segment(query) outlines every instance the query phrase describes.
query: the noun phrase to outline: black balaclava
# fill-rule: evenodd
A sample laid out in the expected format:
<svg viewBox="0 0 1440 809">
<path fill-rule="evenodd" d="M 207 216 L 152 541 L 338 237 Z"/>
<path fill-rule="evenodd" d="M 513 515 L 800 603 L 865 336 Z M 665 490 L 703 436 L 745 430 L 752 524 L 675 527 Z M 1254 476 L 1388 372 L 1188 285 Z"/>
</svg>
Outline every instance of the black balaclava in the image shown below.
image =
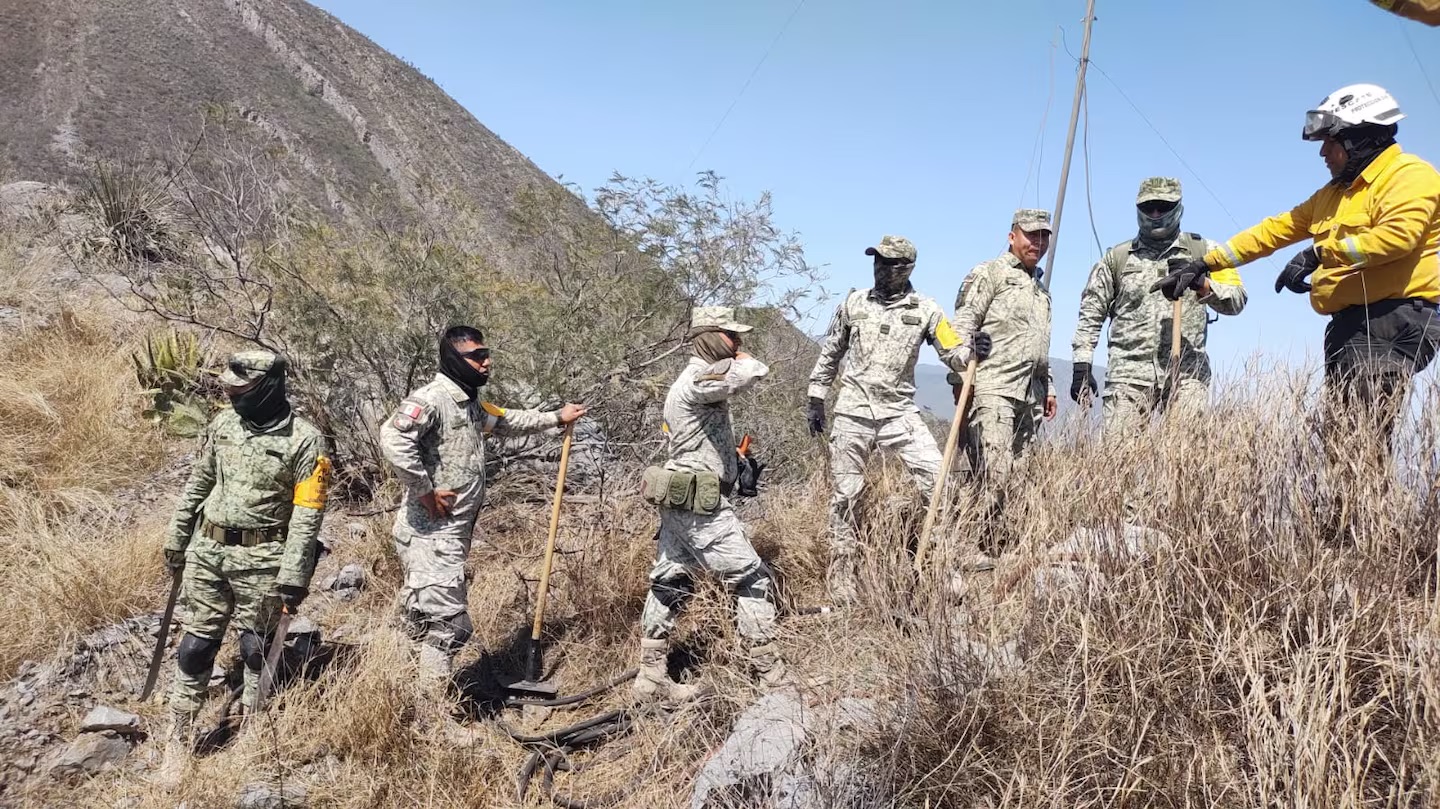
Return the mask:
<svg viewBox="0 0 1440 809">
<path fill-rule="evenodd" d="M 1139 228 L 1139 237 L 1142 243 L 1152 246 L 1164 247 L 1173 242 L 1179 231 L 1183 212 L 1183 205 L 1177 201 L 1174 208 L 1158 217 L 1150 217 L 1137 207 L 1137 221 Z"/>
<path fill-rule="evenodd" d="M 1343 170 L 1332 179 L 1332 183 L 1342 187 L 1348 187 L 1380 153 L 1396 143 L 1395 139 L 1398 129 L 1396 125 L 1363 125 L 1343 130 L 1335 135 L 1335 139 L 1341 143 L 1347 153 L 1347 161 Z"/>
<path fill-rule="evenodd" d="M 887 303 L 896 301 L 913 291 L 909 280 L 915 266 L 914 261 L 900 264 L 886 264 L 877 259 L 874 266 L 874 290 L 878 298 Z"/>
<path fill-rule="evenodd" d="M 455 383 L 467 394 L 468 398 L 473 399 L 477 396 L 479 388 L 484 386 L 488 381 L 488 373 L 477 370 L 468 362 L 454 346 L 450 338 L 442 337 L 439 343 L 439 372 Z"/>
<path fill-rule="evenodd" d="M 264 376 L 243 392 L 230 395 L 230 401 L 235 412 L 247 426 L 254 430 L 261 431 L 273 428 L 290 415 L 290 406 L 286 396 L 285 367 L 283 360 L 277 359 Z"/>
<path fill-rule="evenodd" d="M 707 363 L 712 364 L 736 357 L 736 347 L 726 337 L 722 330 L 716 329 L 711 329 L 691 335 L 692 347 L 692 353 Z"/>
</svg>

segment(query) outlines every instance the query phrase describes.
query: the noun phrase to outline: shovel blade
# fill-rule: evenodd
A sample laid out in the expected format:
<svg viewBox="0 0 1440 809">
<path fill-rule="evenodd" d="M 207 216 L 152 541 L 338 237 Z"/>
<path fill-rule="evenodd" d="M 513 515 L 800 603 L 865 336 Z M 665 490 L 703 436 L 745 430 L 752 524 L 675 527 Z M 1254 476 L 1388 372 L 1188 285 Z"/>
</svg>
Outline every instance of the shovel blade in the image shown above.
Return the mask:
<svg viewBox="0 0 1440 809">
<path fill-rule="evenodd" d="M 527 679 L 508 684 L 506 688 L 523 696 L 531 696 L 549 699 L 558 696 L 558 688 L 548 681 L 540 681 Z"/>
</svg>

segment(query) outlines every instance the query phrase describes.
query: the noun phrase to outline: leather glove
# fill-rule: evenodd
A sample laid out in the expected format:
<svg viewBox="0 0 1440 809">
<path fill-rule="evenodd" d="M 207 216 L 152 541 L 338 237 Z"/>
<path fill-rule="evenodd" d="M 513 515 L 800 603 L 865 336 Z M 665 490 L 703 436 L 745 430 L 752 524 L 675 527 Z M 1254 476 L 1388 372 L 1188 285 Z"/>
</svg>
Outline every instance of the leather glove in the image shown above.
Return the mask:
<svg viewBox="0 0 1440 809">
<path fill-rule="evenodd" d="M 1080 402 L 1082 394 L 1088 387 L 1088 395 L 1093 398 L 1099 393 L 1098 385 L 1093 374 L 1092 363 L 1078 362 L 1073 364 L 1073 375 L 1070 393 L 1073 402 Z"/>
<path fill-rule="evenodd" d="M 807 421 L 810 435 L 815 436 L 823 434 L 826 423 L 825 403 L 823 399 L 810 397 L 807 409 Z"/>
<path fill-rule="evenodd" d="M 753 455 L 741 457 L 737 489 L 739 495 L 743 497 L 758 497 L 758 485 L 761 474 L 767 464 L 757 461 Z"/>
<path fill-rule="evenodd" d="M 1275 281 L 1275 292 L 1279 293 L 1283 288 L 1299 294 L 1305 294 L 1311 292 L 1312 286 L 1306 279 L 1320 267 L 1320 259 L 1313 245 L 1296 254 L 1286 265 Z"/>
<path fill-rule="evenodd" d="M 168 569 L 173 573 L 178 573 L 186 566 L 186 552 L 183 550 L 177 550 L 166 548 L 164 551 L 165 562 Z"/>
<path fill-rule="evenodd" d="M 283 605 L 292 611 L 296 610 L 306 598 L 308 594 L 308 588 L 291 585 L 277 585 L 277 594 Z"/>
<path fill-rule="evenodd" d="M 973 346 L 975 354 L 979 361 L 983 361 L 990 356 L 993 346 L 992 338 L 985 331 L 976 331 L 973 336 Z"/>
<path fill-rule="evenodd" d="M 1211 271 L 1208 265 L 1201 259 L 1173 258 L 1169 262 L 1170 273 L 1152 285 L 1150 291 L 1159 291 L 1170 301 L 1179 300 L 1187 289 L 1201 289 L 1205 279 Z"/>
</svg>

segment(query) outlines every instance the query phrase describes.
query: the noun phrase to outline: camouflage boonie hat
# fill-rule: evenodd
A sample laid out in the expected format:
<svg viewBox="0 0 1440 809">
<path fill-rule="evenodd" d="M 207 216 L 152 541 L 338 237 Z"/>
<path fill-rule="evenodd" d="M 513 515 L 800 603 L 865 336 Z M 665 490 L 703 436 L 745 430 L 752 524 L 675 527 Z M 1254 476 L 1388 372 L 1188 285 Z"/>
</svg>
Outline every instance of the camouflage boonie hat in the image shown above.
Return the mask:
<svg viewBox="0 0 1440 809">
<path fill-rule="evenodd" d="M 865 255 L 872 256 L 878 255 L 885 258 L 894 259 L 903 259 L 912 262 L 916 261 L 917 252 L 915 247 L 911 241 L 903 237 L 891 235 L 885 235 L 877 246 L 867 247 L 865 251 Z"/>
<path fill-rule="evenodd" d="M 1151 177 L 1142 181 L 1137 196 L 1137 205 L 1150 201 L 1181 202 L 1181 184 L 1178 179 L 1165 177 Z"/>
<path fill-rule="evenodd" d="M 1012 219 L 1012 228 L 1017 227 L 1026 232 L 1032 232 L 1040 230 L 1052 231 L 1051 216 L 1048 211 L 1040 209 L 1018 209 Z"/>
<path fill-rule="evenodd" d="M 692 313 L 690 331 L 692 335 L 702 330 L 715 329 L 738 333 L 748 332 L 752 330 L 752 326 L 740 323 L 736 320 L 734 307 L 724 306 L 695 307 Z"/>
<path fill-rule="evenodd" d="M 233 388 L 245 387 L 259 380 L 273 370 L 278 373 L 283 373 L 285 369 L 285 359 L 272 352 L 260 350 L 236 352 L 228 358 L 226 368 L 219 376 L 219 381 L 222 386 Z"/>
</svg>

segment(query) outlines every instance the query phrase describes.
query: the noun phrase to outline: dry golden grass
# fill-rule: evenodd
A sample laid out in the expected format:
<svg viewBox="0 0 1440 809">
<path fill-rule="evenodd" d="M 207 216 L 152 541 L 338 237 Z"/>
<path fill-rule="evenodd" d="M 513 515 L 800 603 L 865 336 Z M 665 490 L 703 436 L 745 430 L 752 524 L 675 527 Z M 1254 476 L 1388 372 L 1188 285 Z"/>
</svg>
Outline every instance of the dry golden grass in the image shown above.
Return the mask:
<svg viewBox="0 0 1440 809">
<path fill-rule="evenodd" d="M 21 660 L 43 658 L 74 641 L 80 631 L 137 613 L 155 599 L 161 517 L 148 514 L 136 522 L 134 491 L 122 497 L 122 489 L 141 485 L 163 458 L 163 440 L 138 418 L 142 403 L 128 356 L 134 344 L 115 322 L 93 323 L 67 312 L 56 317 L 52 325 L 8 336 L 0 345 L 0 614 L 9 629 L 0 634 L 0 673 L 9 674 Z"/>
</svg>

